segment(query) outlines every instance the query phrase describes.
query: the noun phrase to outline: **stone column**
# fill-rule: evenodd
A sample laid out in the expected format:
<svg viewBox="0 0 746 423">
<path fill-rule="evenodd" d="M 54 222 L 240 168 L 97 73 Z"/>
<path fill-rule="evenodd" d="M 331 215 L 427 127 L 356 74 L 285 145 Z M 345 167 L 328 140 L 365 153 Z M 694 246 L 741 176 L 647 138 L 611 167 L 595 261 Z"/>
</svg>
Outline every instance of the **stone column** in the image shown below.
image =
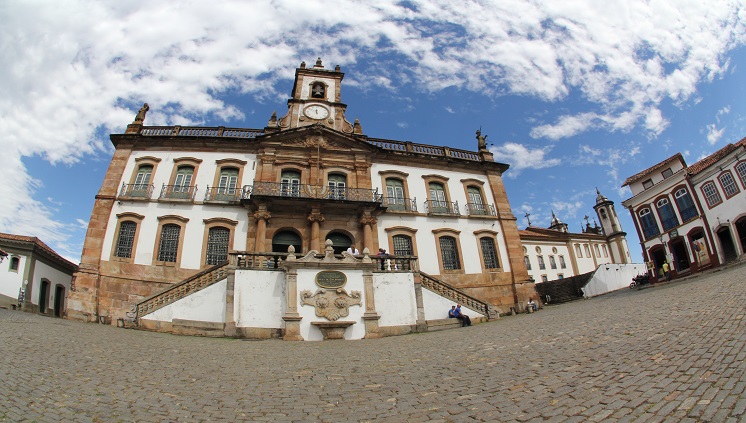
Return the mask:
<svg viewBox="0 0 746 423">
<path fill-rule="evenodd" d="M 324 221 L 325 219 L 322 213 L 317 208 L 313 208 L 307 219 L 311 224 L 311 229 L 310 250 L 313 250 L 319 252 L 321 251 L 320 246 L 320 223 Z"/>
<path fill-rule="evenodd" d="M 253 217 L 257 220 L 257 224 L 256 237 L 254 251 L 257 252 L 266 252 L 265 247 L 266 229 L 268 220 L 271 218 L 271 214 L 266 210 L 266 206 L 262 205 L 258 211 L 254 213 Z"/>
<path fill-rule="evenodd" d="M 416 300 L 417 311 L 416 330 L 418 332 L 427 332 L 427 325 L 425 317 L 424 304 L 422 293 L 421 277 L 418 271 L 414 275 L 414 285 Z"/>
<path fill-rule="evenodd" d="M 364 338 L 368 339 L 373 338 L 379 338 L 382 336 L 379 332 L 378 321 L 380 317 L 377 313 L 375 303 L 372 268 L 369 267 L 363 270 L 363 278 L 365 297 L 365 311 L 363 317 L 366 334 Z M 373 263 L 369 256 L 369 251 L 364 250 L 364 257 L 362 260 L 363 263 Z"/>
<path fill-rule="evenodd" d="M 287 307 L 283 319 L 285 322 L 285 332 L 282 340 L 291 341 L 300 341 L 304 340 L 300 333 L 300 322 L 302 319 L 298 312 L 297 272 L 296 267 L 286 267 L 286 295 Z M 295 257 L 288 256 L 288 261 L 293 261 Z"/>
<path fill-rule="evenodd" d="M 363 227 L 363 248 L 367 248 L 371 251 L 377 251 L 377 247 L 373 245 L 372 228 L 373 225 L 377 224 L 377 217 L 371 216 L 366 212 L 366 214 L 360 218 L 359 222 Z"/>
<path fill-rule="evenodd" d="M 230 264 L 227 269 L 228 274 L 227 275 L 226 294 L 225 303 L 226 307 L 225 316 L 224 333 L 226 337 L 238 337 L 238 331 L 236 326 L 234 305 L 235 305 L 234 295 L 235 289 L 235 264 Z"/>
</svg>

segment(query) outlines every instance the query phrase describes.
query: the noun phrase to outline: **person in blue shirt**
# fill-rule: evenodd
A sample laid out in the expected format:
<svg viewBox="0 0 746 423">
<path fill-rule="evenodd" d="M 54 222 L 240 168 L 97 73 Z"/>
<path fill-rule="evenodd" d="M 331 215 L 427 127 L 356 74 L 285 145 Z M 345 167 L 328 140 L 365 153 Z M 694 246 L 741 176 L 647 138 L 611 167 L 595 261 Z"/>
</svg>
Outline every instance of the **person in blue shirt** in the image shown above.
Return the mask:
<svg viewBox="0 0 746 423">
<path fill-rule="evenodd" d="M 471 322 L 469 316 L 462 313 L 460 304 L 457 304 L 454 310 L 455 317 L 460 320 L 461 320 L 462 326 L 462 327 L 471 326 Z"/>
<path fill-rule="evenodd" d="M 448 312 L 448 317 L 451 318 L 456 318 L 456 309 L 455 311 L 456 306 L 454 305 Z"/>
</svg>

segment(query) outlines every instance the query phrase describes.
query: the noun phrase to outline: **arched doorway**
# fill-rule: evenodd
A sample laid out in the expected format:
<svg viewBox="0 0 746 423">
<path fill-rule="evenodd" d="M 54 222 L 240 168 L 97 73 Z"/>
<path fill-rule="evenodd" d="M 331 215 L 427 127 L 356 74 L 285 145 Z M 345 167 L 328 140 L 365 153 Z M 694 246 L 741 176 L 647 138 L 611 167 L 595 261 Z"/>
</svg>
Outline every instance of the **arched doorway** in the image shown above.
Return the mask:
<svg viewBox="0 0 746 423">
<path fill-rule="evenodd" d="M 352 244 L 352 240 L 346 235 L 342 233 L 338 232 L 332 232 L 327 235 L 326 239 L 332 241 L 332 246 L 334 250 L 334 254 L 340 254 L 348 249 Z"/>
<path fill-rule="evenodd" d="M 740 243 L 742 253 L 746 254 L 746 216 L 739 218 L 735 223 L 735 225 L 738 236 Z"/>
<path fill-rule="evenodd" d="M 686 271 L 690 269 L 690 265 L 689 254 L 686 247 L 683 238 L 679 237 L 674 241 L 670 241 L 670 246 L 673 256 L 673 263 L 677 272 L 681 272 Z"/>
<path fill-rule="evenodd" d="M 50 289 L 50 284 L 47 280 L 42 280 L 41 283 L 38 302 L 39 304 L 39 312 L 46 315 L 48 305 L 48 301 Z"/>
<path fill-rule="evenodd" d="M 737 256 L 731 233 L 728 227 L 723 227 L 717 230 L 717 235 L 721 245 L 723 254 L 723 263 L 728 262 L 734 260 Z"/>
<path fill-rule="evenodd" d="M 296 254 L 302 253 L 302 242 L 301 237 L 294 232 L 286 230 L 287 231 L 281 231 L 275 234 L 272 240 L 272 252 L 287 253 L 289 246 L 293 246 Z"/>
<path fill-rule="evenodd" d="M 57 285 L 55 289 L 54 308 L 54 313 L 55 317 L 62 317 L 63 313 L 64 306 L 65 292 L 65 287 L 62 285 Z"/>
</svg>

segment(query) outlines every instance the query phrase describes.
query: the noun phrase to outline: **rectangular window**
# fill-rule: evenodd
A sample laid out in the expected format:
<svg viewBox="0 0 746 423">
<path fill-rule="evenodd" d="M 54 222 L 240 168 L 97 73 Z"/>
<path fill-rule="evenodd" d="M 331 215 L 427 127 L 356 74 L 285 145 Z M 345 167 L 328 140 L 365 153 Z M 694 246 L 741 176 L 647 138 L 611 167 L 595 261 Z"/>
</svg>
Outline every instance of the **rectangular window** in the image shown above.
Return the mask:
<svg viewBox="0 0 746 423">
<path fill-rule="evenodd" d="M 439 238 L 441 250 L 442 260 L 444 269 L 450 270 L 461 269 L 460 264 L 456 242 L 455 238 L 447 236 L 443 236 Z"/>
<path fill-rule="evenodd" d="M 541 275 L 541 281 L 543 282 L 547 282 L 548 280 L 547 275 Z"/>
<path fill-rule="evenodd" d="M 709 181 L 703 185 L 701 189 L 705 197 L 705 199 L 709 207 L 714 207 L 722 202 L 721 198 L 713 182 Z"/>
<path fill-rule="evenodd" d="M 206 258 L 206 265 L 215 265 L 226 261 L 228 257 L 228 250 L 230 234 L 230 229 L 223 227 L 214 227 L 209 229 L 208 236 Z"/>
<path fill-rule="evenodd" d="M 172 224 L 167 224 L 162 227 L 158 256 L 158 261 L 176 263 L 178 251 L 180 232 L 180 226 Z"/>
<path fill-rule="evenodd" d="M 545 270 L 545 264 L 543 256 L 537 256 L 538 261 L 539 265 L 539 269 L 541 270 Z"/>
<path fill-rule="evenodd" d="M 584 244 L 584 249 L 586 257 L 590 258 L 591 256 L 590 249 L 588 244 Z"/>
<path fill-rule="evenodd" d="M 130 221 L 121 222 L 115 253 L 115 257 L 127 258 L 131 258 L 132 251 L 137 223 Z"/>
<path fill-rule="evenodd" d="M 558 279 L 564 279 L 564 275 L 562 274 L 558 274 Z"/>
<path fill-rule="evenodd" d="M 737 165 L 736 166 L 736 171 L 739 176 L 740 179 L 743 187 L 746 189 L 746 162 L 742 162 Z"/>
<path fill-rule="evenodd" d="M 664 179 L 668 178 L 668 177 L 672 176 L 673 173 L 671 169 L 669 168 L 668 168 L 661 172 Z"/>
<path fill-rule="evenodd" d="M 560 264 L 560 268 L 562 269 L 566 269 L 566 264 L 565 259 L 563 255 L 560 255 L 559 258 Z"/>
<path fill-rule="evenodd" d="M 552 269 L 557 269 L 557 266 L 556 261 L 554 256 L 550 255 L 549 257 L 550 267 Z"/>
<path fill-rule="evenodd" d="M 482 237 L 480 241 L 484 263 L 485 268 L 490 269 L 499 268 L 499 262 L 497 258 L 497 254 L 495 244 L 493 239 L 486 237 Z"/>
<path fill-rule="evenodd" d="M 638 214 L 644 235 L 646 239 L 656 236 L 660 233 L 659 228 L 651 211 L 649 208 L 642 208 Z"/>
<path fill-rule="evenodd" d="M 681 218 L 684 223 L 698 216 L 696 208 L 693 202 L 691 197 L 688 192 L 685 188 L 681 188 L 674 193 L 675 200 L 678 207 Z"/>
<path fill-rule="evenodd" d="M 651 188 L 653 185 L 653 181 L 650 179 L 649 179 L 643 182 L 643 188 L 646 189 Z"/>
<path fill-rule="evenodd" d="M 581 248 L 579 244 L 575 244 L 576 256 L 579 258 L 583 258 Z"/>
<path fill-rule="evenodd" d="M 531 264 L 530 261 L 529 256 L 525 256 L 524 259 L 527 270 L 532 270 Z"/>
</svg>

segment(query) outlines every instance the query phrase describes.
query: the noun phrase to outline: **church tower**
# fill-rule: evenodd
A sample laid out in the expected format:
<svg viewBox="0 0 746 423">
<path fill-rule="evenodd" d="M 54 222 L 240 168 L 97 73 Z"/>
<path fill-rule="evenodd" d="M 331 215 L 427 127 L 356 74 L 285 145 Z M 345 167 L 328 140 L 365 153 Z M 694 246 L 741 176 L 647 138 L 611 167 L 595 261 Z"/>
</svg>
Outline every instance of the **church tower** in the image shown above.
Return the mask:
<svg viewBox="0 0 746 423">
<path fill-rule="evenodd" d="M 594 207 L 599 219 L 603 233 L 610 245 L 613 259 L 615 263 L 631 263 L 631 259 L 626 240 L 626 232 L 623 231 L 618 217 L 615 211 L 613 202 L 604 196 L 596 188 L 597 194 L 596 204 Z"/>
<path fill-rule="evenodd" d="M 347 134 L 362 134 L 362 128 L 357 120 L 354 125 L 346 120 L 345 113 L 347 105 L 341 102 L 341 83 L 344 77 L 344 73 L 340 71 L 340 67 L 336 66 L 333 70 L 325 69 L 319 57 L 314 66 L 309 69 L 304 61 L 296 71 L 291 97 L 288 101 L 288 113 L 278 120 L 275 114 L 273 114 L 265 131 L 271 132 L 315 125 L 322 125 Z"/>
</svg>

